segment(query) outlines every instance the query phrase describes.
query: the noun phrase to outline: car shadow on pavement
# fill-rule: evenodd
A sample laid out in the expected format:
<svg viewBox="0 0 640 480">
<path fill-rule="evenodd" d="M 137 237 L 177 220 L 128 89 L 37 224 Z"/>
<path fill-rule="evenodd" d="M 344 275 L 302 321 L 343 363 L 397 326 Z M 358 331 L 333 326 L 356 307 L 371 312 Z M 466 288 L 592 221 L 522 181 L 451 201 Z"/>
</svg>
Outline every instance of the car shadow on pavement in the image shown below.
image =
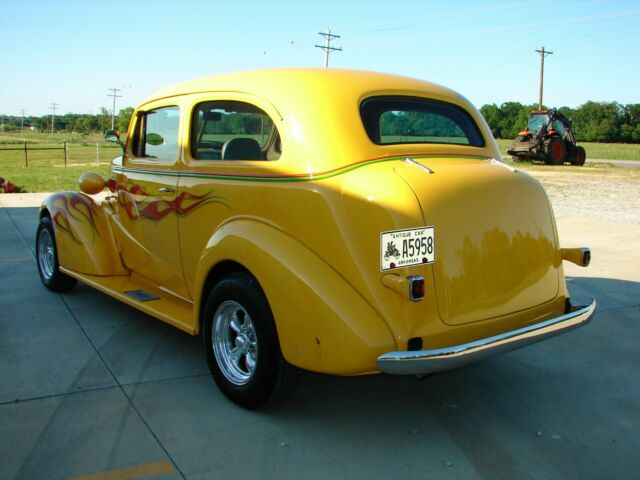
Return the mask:
<svg viewBox="0 0 640 480">
<path fill-rule="evenodd" d="M 348 450 L 350 445 L 366 446 L 372 456 L 378 454 L 376 445 L 393 443 L 394 452 L 416 449 L 416 443 L 425 451 L 433 451 L 452 441 L 458 454 L 445 462 L 463 462 L 481 476 L 488 478 L 521 478 L 536 472 L 542 477 L 575 478 L 613 475 L 622 478 L 632 477 L 633 451 L 639 445 L 634 433 L 640 413 L 640 386 L 629 379 L 640 378 L 640 354 L 636 345 L 640 330 L 640 283 L 614 279 L 573 277 L 567 280 L 575 304 L 586 303 L 594 296 L 599 302 L 598 311 L 590 323 L 579 329 L 534 345 L 455 370 L 434 374 L 422 379 L 382 375 L 369 377 L 339 378 L 304 372 L 291 401 L 268 413 L 291 427 L 298 425 L 300 437 L 309 431 L 321 431 Z M 598 448 L 599 455 L 587 461 L 582 451 Z"/>
</svg>

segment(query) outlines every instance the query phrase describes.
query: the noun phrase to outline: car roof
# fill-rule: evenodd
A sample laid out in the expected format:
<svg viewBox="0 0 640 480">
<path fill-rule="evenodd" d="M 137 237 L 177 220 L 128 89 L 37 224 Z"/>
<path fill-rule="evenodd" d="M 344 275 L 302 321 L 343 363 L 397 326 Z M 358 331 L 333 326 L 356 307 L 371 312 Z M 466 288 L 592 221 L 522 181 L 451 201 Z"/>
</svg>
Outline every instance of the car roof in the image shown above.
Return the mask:
<svg viewBox="0 0 640 480">
<path fill-rule="evenodd" d="M 462 96 L 451 90 L 442 86 L 422 80 L 392 74 L 357 70 L 320 68 L 293 68 L 289 69 L 268 69 L 237 72 L 198 78 L 173 85 L 159 90 L 149 97 L 144 103 L 162 98 L 201 92 L 218 91 L 229 91 L 253 94 L 281 104 L 299 103 L 301 98 L 309 100 L 308 93 L 313 92 L 315 96 L 331 95 L 333 97 L 355 96 L 360 97 L 379 90 L 404 92 L 413 91 L 417 94 L 464 100 Z"/>
<path fill-rule="evenodd" d="M 253 70 L 199 78 L 174 85 L 157 91 L 137 108 L 144 109 L 146 103 L 158 100 L 208 92 L 238 93 L 258 98 L 274 107 L 280 117 L 277 127 L 283 140 L 287 142 L 287 152 L 297 158 L 306 158 L 311 163 L 317 162 L 325 167 L 330 164 L 341 165 L 353 158 L 371 157 L 393 151 L 435 151 L 463 149 L 462 147 L 434 145 L 382 147 L 371 142 L 364 129 L 360 115 L 360 104 L 364 99 L 379 95 L 397 95 L 422 97 L 454 103 L 469 111 L 483 131 L 484 136 L 489 139 L 491 134 L 480 114 L 463 96 L 445 87 L 422 80 L 386 73 L 330 68 L 294 68 L 287 69 Z M 492 142 L 484 149 L 490 157 L 498 155 Z"/>
</svg>

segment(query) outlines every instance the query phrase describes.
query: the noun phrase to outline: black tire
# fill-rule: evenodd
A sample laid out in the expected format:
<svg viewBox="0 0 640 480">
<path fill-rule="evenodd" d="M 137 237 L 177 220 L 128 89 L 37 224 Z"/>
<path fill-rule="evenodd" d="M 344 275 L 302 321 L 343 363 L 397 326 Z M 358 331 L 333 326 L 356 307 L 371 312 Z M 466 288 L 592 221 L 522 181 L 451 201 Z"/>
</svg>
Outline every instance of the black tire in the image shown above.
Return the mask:
<svg viewBox="0 0 640 480">
<path fill-rule="evenodd" d="M 546 163 L 552 165 L 561 165 L 565 162 L 566 158 L 567 151 L 566 146 L 564 142 L 561 138 L 556 136 L 551 138 L 546 142 L 545 146 L 545 150 L 547 157 Z"/>
<path fill-rule="evenodd" d="M 69 276 L 60 271 L 59 267 L 57 247 L 55 237 L 55 233 L 50 216 L 45 215 L 41 218 L 36 235 L 36 257 L 39 275 L 42 282 L 47 288 L 55 292 L 65 292 L 74 288 L 77 283 L 77 279 Z"/>
<path fill-rule="evenodd" d="M 586 160 L 586 152 L 584 148 L 580 146 L 576 146 L 578 147 L 575 147 L 575 151 L 573 156 L 571 160 L 571 163 L 577 166 L 583 166 Z"/>
<path fill-rule="evenodd" d="M 203 311 L 202 322 L 202 333 L 208 363 L 213 377 L 220 390 L 233 402 L 247 409 L 256 409 L 267 404 L 276 404 L 286 399 L 294 387 L 297 374 L 297 369 L 286 362 L 282 355 L 273 316 L 264 293 L 255 279 L 247 273 L 237 272 L 228 275 L 215 285 L 208 295 Z M 232 325 L 234 317 L 236 322 Z"/>
</svg>

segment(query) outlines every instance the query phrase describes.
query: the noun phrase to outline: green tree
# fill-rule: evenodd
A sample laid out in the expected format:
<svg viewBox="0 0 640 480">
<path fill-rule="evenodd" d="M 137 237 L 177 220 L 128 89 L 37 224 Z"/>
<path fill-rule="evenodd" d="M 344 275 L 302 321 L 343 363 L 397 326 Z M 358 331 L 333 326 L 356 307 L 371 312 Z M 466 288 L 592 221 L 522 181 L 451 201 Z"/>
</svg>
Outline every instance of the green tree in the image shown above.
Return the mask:
<svg viewBox="0 0 640 480">
<path fill-rule="evenodd" d="M 117 119 L 117 127 L 118 131 L 125 133 L 128 131 L 129 126 L 134 109 L 131 107 L 127 107 L 122 109 L 118 112 Z"/>
<path fill-rule="evenodd" d="M 527 124 L 528 115 L 532 107 L 523 105 L 518 102 L 505 102 L 500 107 L 502 114 L 498 125 L 500 130 L 500 138 L 515 138 L 519 132 L 525 128 Z"/>
<path fill-rule="evenodd" d="M 111 128 L 111 112 L 104 107 L 101 107 L 100 112 L 97 116 L 98 125 L 100 131 L 104 131 Z"/>
<path fill-rule="evenodd" d="M 622 123 L 620 127 L 620 139 L 625 142 L 640 143 L 640 104 L 630 104 L 622 107 Z"/>
<path fill-rule="evenodd" d="M 78 132 L 84 136 L 88 135 L 93 131 L 92 119 L 90 116 L 84 115 L 77 118 L 75 122 L 74 129 Z"/>
<path fill-rule="evenodd" d="M 502 113 L 500 108 L 495 104 L 489 104 L 481 106 L 480 110 L 481 113 L 488 125 L 495 139 L 496 138 L 502 138 L 501 133 L 500 126 L 501 117 Z"/>
<path fill-rule="evenodd" d="M 51 117 L 49 116 L 43 116 L 38 120 L 37 125 L 38 129 L 42 132 L 45 132 L 50 130 L 51 126 Z"/>
<path fill-rule="evenodd" d="M 574 128 L 576 136 L 579 140 L 600 142 L 605 141 L 620 141 L 619 126 L 621 114 L 621 110 L 620 105 L 615 102 L 594 102 L 590 101 L 577 108 L 575 113 L 574 124 Z"/>
</svg>

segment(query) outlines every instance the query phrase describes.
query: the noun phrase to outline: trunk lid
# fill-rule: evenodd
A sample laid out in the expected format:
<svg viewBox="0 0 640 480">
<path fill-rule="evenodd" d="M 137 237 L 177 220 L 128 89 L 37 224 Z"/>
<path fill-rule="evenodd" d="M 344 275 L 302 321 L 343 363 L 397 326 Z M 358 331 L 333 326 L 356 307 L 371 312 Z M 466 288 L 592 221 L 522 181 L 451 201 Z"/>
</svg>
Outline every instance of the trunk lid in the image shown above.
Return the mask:
<svg viewBox="0 0 640 480">
<path fill-rule="evenodd" d="M 459 158 L 415 158 L 396 165 L 395 172 L 410 185 L 420 202 L 426 225 L 435 227 L 435 261 L 432 269 L 435 283 L 438 311 L 443 321 L 451 326 L 484 320 L 531 308 L 549 301 L 557 296 L 560 264 L 556 242 L 554 221 L 545 192 L 538 182 L 525 173 L 515 171 L 500 163 L 483 160 Z"/>
</svg>

